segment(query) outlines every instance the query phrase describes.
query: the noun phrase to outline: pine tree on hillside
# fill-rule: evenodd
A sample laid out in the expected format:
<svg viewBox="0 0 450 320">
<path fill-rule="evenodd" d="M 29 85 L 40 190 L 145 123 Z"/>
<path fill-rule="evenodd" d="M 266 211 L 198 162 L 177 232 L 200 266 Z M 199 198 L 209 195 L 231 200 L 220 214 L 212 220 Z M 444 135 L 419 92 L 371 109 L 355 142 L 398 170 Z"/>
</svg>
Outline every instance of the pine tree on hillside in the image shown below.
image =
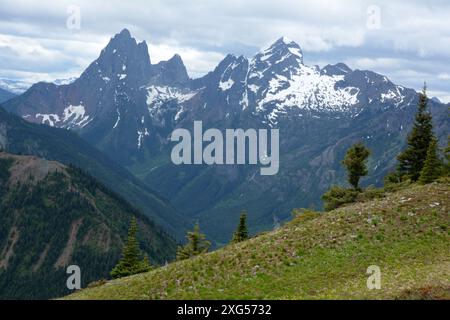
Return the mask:
<svg viewBox="0 0 450 320">
<path fill-rule="evenodd" d="M 444 150 L 445 162 L 445 173 L 447 176 L 450 175 L 450 134 L 448 137 L 448 143 L 446 149 Z"/>
<path fill-rule="evenodd" d="M 231 243 L 236 243 L 244 241 L 248 239 L 249 238 L 247 224 L 247 215 L 245 211 L 241 211 L 240 219 L 238 227 L 234 234 Z"/>
<path fill-rule="evenodd" d="M 200 232 L 200 228 L 198 222 L 194 227 L 193 231 L 188 232 L 187 237 L 188 243 L 184 246 L 178 248 L 177 255 L 177 260 L 184 260 L 198 255 L 204 253 L 208 252 L 210 246 L 210 242 L 206 240 L 206 236 Z"/>
<path fill-rule="evenodd" d="M 431 114 L 428 110 L 428 99 L 426 91 L 426 84 L 423 90 L 419 97 L 418 111 L 415 117 L 415 120 L 413 128 L 408 137 L 408 147 L 397 158 L 399 162 L 398 169 L 399 174 L 403 177 L 408 178 L 414 181 L 418 180 L 426 158 L 430 142 L 433 140 L 433 131 L 432 118 Z"/>
<path fill-rule="evenodd" d="M 363 143 L 360 142 L 355 144 L 349 148 L 343 161 L 342 162 L 345 166 L 348 172 L 348 180 L 349 182 L 355 190 L 359 190 L 359 181 L 361 177 L 365 176 L 368 172 L 366 164 L 367 159 L 370 155 L 370 151 L 365 147 Z"/>
<path fill-rule="evenodd" d="M 438 149 L 437 140 L 433 138 L 429 146 L 426 159 L 422 170 L 419 178 L 419 182 L 423 184 L 431 183 L 432 182 L 439 178 L 442 172 L 442 164 L 439 158 L 438 153 Z"/>
<path fill-rule="evenodd" d="M 141 259 L 141 252 L 139 248 L 139 244 L 137 238 L 137 234 L 138 230 L 137 221 L 135 217 L 133 217 L 129 228 L 127 242 L 123 250 L 122 256 L 117 265 L 112 269 L 111 274 L 112 278 L 119 278 L 127 276 L 144 272 L 150 271 L 152 267 L 149 262 L 147 254 L 144 258 L 145 259 Z"/>
</svg>

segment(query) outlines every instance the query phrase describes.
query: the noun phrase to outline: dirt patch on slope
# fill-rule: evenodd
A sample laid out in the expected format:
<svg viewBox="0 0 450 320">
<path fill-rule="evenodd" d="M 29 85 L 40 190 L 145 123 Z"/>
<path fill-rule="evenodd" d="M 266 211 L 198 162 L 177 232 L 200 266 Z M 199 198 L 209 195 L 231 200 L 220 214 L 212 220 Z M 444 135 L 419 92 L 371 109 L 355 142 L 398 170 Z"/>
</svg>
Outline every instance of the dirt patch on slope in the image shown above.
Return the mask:
<svg viewBox="0 0 450 320">
<path fill-rule="evenodd" d="M 92 245 L 96 246 L 102 250 L 102 251 L 107 252 L 110 250 L 111 246 L 111 231 L 107 225 L 103 223 L 98 226 L 98 227 L 90 229 L 86 234 L 82 242 L 83 245 Z"/>
<path fill-rule="evenodd" d="M 33 266 L 32 271 L 35 272 L 39 270 L 46 258 L 50 248 L 50 246 L 51 245 L 47 244 L 44 250 L 41 254 L 37 263 Z"/>
<path fill-rule="evenodd" d="M 9 259 L 13 256 L 14 252 L 14 247 L 17 242 L 19 238 L 19 230 L 15 226 L 10 229 L 10 230 L 7 242 L 5 247 L 4 248 L 0 257 L 0 269 L 5 268 L 3 269 L 7 269 L 9 261 Z"/>
<path fill-rule="evenodd" d="M 65 173 L 65 169 L 66 167 L 58 162 L 43 159 L 33 156 L 24 156 L 12 155 L 4 152 L 0 152 L 0 158 L 7 159 L 12 159 L 14 162 L 10 169 L 10 174 L 9 184 L 13 185 L 30 181 L 37 182 L 45 178 L 48 174 L 56 172 L 60 172 Z"/>
<path fill-rule="evenodd" d="M 56 268 L 62 268 L 68 265 L 72 256 L 76 242 L 78 232 L 80 227 L 81 227 L 83 219 L 81 217 L 80 219 L 73 221 L 69 232 L 69 238 L 65 247 L 63 251 L 57 260 L 54 266 Z"/>
</svg>

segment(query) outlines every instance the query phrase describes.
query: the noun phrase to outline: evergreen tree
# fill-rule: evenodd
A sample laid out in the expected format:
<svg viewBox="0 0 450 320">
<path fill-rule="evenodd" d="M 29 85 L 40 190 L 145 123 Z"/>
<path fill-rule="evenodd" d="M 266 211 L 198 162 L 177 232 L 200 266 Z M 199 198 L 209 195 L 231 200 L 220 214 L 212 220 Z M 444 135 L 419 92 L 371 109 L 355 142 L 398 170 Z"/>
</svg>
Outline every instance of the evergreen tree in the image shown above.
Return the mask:
<svg viewBox="0 0 450 320">
<path fill-rule="evenodd" d="M 444 150 L 445 162 L 445 175 L 450 175 L 450 134 L 448 137 L 448 143 L 446 149 Z"/>
<path fill-rule="evenodd" d="M 366 164 L 367 159 L 370 155 L 370 151 L 365 147 L 363 143 L 360 142 L 355 144 L 349 148 L 343 161 L 342 162 L 345 166 L 348 172 L 348 181 L 352 186 L 355 190 L 359 190 L 359 181 L 361 177 L 367 175 L 368 172 Z"/>
<path fill-rule="evenodd" d="M 236 243 L 244 241 L 248 239 L 249 238 L 247 224 L 247 215 L 245 211 L 242 211 L 241 213 L 238 227 L 234 234 L 231 243 Z"/>
<path fill-rule="evenodd" d="M 411 179 L 413 181 L 418 181 L 420 174 L 427 156 L 429 145 L 433 138 L 433 129 L 431 113 L 427 110 L 428 102 L 426 91 L 426 85 L 425 85 L 422 93 L 420 94 L 417 114 L 416 114 L 413 128 L 408 137 L 408 147 L 397 158 L 399 162 L 398 169 L 400 176 Z"/>
<path fill-rule="evenodd" d="M 119 278 L 148 271 L 152 269 L 148 259 L 147 254 L 141 261 L 141 252 L 139 248 L 139 244 L 137 238 L 137 234 L 138 230 L 137 221 L 135 217 L 133 217 L 129 228 L 127 242 L 123 250 L 122 256 L 117 265 L 112 269 L 111 274 L 112 278 Z"/>
<path fill-rule="evenodd" d="M 398 184 L 399 183 L 401 182 L 401 177 L 397 171 L 395 171 L 387 174 L 384 178 L 384 184 L 385 186 Z"/>
<path fill-rule="evenodd" d="M 200 228 L 198 222 L 194 227 L 193 231 L 188 232 L 186 237 L 189 242 L 184 246 L 178 248 L 177 255 L 177 260 L 182 260 L 191 258 L 200 254 L 208 252 L 210 246 L 210 242 L 206 240 L 206 236 L 200 232 Z"/>
<path fill-rule="evenodd" d="M 441 173 L 442 165 L 438 155 L 438 148 L 437 141 L 434 137 L 430 144 L 427 152 L 427 156 L 420 174 L 419 181 L 420 183 L 425 184 L 430 183 L 438 179 Z"/>
</svg>

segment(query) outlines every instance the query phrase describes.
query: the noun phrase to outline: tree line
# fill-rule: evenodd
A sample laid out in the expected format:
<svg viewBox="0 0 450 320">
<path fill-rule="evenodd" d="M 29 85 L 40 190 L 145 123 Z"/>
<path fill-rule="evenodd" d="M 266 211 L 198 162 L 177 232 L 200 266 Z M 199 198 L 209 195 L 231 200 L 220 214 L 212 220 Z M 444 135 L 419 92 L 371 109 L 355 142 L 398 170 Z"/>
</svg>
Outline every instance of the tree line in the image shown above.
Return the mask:
<svg viewBox="0 0 450 320">
<path fill-rule="evenodd" d="M 432 116 L 428 106 L 428 99 L 425 85 L 422 92 L 419 95 L 418 109 L 415 116 L 413 127 L 407 138 L 407 148 L 397 156 L 398 163 L 395 171 L 388 174 L 385 178 L 385 187 L 391 188 L 402 184 L 415 183 L 426 184 L 431 183 L 444 176 L 448 176 L 450 172 L 450 135 L 448 145 L 443 151 L 438 148 L 438 140 L 434 134 Z M 322 196 L 326 210 L 331 210 L 345 204 L 357 201 L 362 198 L 372 198 L 380 195 L 383 191 L 372 188 L 364 190 L 359 186 L 360 179 L 368 174 L 367 161 L 370 155 L 370 151 L 362 142 L 358 142 L 349 148 L 342 163 L 346 168 L 348 175 L 348 181 L 352 188 L 348 189 L 338 186 L 334 186 Z"/>
</svg>

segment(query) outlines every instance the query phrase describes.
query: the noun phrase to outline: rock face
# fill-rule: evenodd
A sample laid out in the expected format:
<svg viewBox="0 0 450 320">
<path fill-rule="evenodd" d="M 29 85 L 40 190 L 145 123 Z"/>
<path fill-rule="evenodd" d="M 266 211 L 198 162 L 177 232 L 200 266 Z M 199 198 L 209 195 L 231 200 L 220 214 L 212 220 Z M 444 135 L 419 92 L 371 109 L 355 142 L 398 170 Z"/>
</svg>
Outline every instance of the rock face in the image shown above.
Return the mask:
<svg viewBox="0 0 450 320">
<path fill-rule="evenodd" d="M 380 184 L 384 175 L 395 165 L 395 157 L 404 145 L 406 135 L 411 126 L 417 103 L 417 93 L 413 90 L 394 84 L 385 76 L 367 70 L 353 70 L 342 63 L 321 67 L 304 65 L 302 49 L 298 44 L 286 38 L 280 39 L 251 58 L 227 55 L 213 71 L 198 79 L 189 79 L 180 56 L 176 55 L 168 61 L 151 65 L 145 42 L 137 43 L 125 29 L 113 38 L 100 55 L 74 83 L 61 86 L 39 82 L 22 95 L 8 102 L 6 108 L 30 121 L 74 130 L 105 153 L 129 168 L 141 179 L 164 195 L 192 221 L 199 220 L 209 236 L 219 244 L 229 239 L 241 209 L 248 209 L 252 231 L 267 229 L 290 216 L 290 210 L 295 207 L 320 206 L 320 196 L 330 185 L 344 182 L 344 173 L 340 163 L 345 151 L 352 143 L 361 140 L 373 150 L 370 160 L 370 176 L 364 183 Z M 281 151 L 279 173 L 272 177 L 261 177 L 257 166 L 176 166 L 171 163 L 170 151 L 173 146 L 168 138 L 173 130 L 180 127 L 191 129 L 195 120 L 202 120 L 204 128 L 279 128 Z M 430 99 L 437 134 L 444 142 L 449 126 L 447 106 Z"/>
</svg>

